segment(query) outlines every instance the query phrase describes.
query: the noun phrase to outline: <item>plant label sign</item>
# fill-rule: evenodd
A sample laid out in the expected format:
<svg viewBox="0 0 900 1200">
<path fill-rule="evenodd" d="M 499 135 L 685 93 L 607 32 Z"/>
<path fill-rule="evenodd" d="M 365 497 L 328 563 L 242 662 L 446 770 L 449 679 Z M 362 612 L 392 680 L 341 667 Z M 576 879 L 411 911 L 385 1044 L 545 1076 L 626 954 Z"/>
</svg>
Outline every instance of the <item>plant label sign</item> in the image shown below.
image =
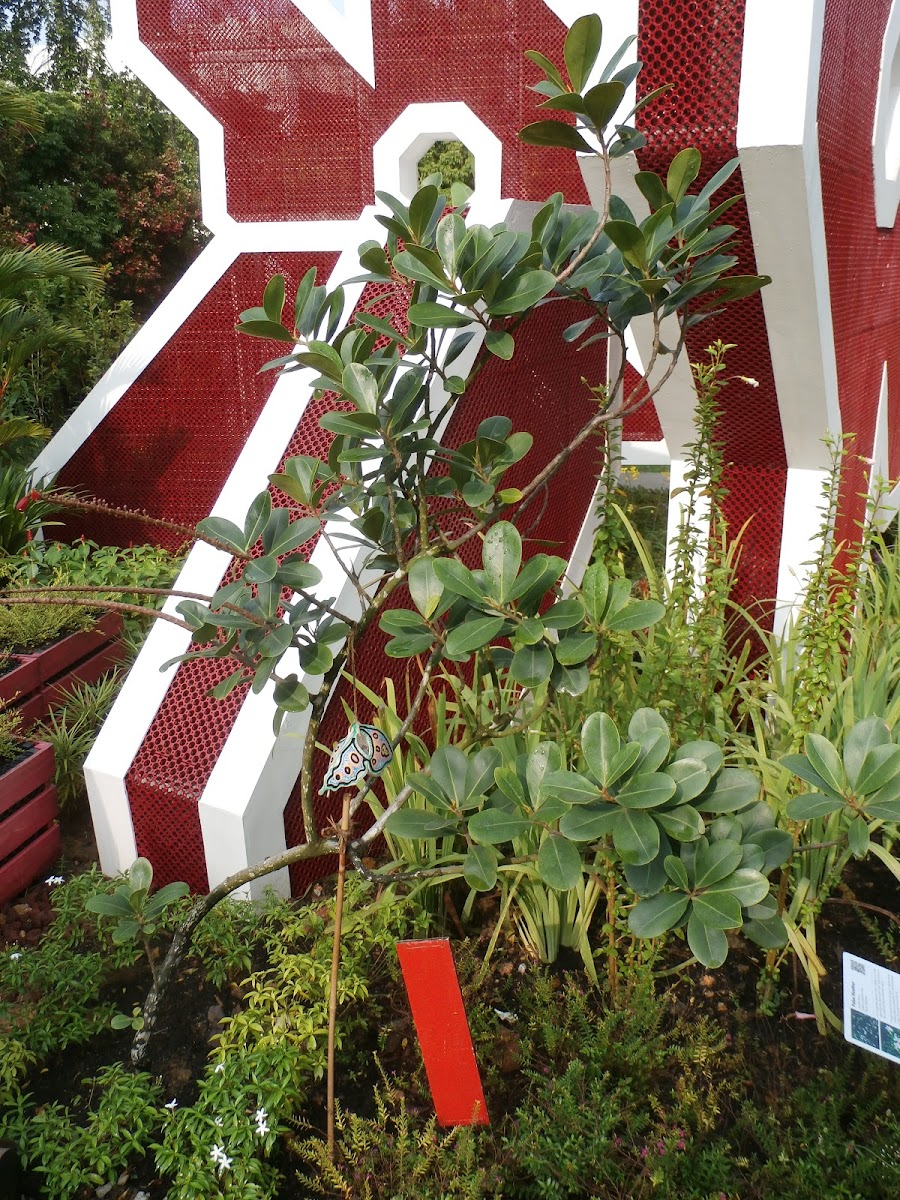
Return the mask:
<svg viewBox="0 0 900 1200">
<path fill-rule="evenodd" d="M 397 950 L 439 1125 L 490 1124 L 462 996 L 448 938 L 398 942 Z"/>
<path fill-rule="evenodd" d="M 844 1038 L 851 1043 L 893 1061 L 900 1062 L 900 974 L 845 952 L 843 956 L 844 1018 Z"/>
</svg>

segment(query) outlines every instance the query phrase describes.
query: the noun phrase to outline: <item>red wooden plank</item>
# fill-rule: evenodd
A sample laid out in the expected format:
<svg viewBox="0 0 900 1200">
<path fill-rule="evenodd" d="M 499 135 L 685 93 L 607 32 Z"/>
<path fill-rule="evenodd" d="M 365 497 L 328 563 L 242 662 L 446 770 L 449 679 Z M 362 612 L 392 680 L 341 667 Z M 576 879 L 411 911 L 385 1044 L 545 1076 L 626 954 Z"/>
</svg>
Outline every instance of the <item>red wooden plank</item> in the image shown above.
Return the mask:
<svg viewBox="0 0 900 1200">
<path fill-rule="evenodd" d="M 397 950 L 438 1120 L 442 1126 L 490 1123 L 462 996 L 448 938 L 398 942 Z"/>
<path fill-rule="evenodd" d="M 35 656 L 43 682 L 52 682 L 58 674 L 68 669 L 75 663 L 97 652 L 120 631 L 122 624 L 121 618 L 118 613 L 108 613 L 103 616 L 94 627 L 88 630 L 72 634 L 41 651 Z"/>
<path fill-rule="evenodd" d="M 16 666 L 10 670 L 0 675 L 0 700 L 9 702 L 23 699 L 38 688 L 40 683 L 40 676 L 35 657 L 30 655 L 14 655 L 19 660 Z"/>
<path fill-rule="evenodd" d="M 54 777 L 54 754 L 52 746 L 48 743 L 36 743 L 34 750 L 23 760 L 12 767 L 0 773 L 0 814 L 37 790 Z"/>
<path fill-rule="evenodd" d="M 0 904 L 4 903 L 20 894 L 45 871 L 56 863 L 60 853 L 60 833 L 58 825 L 54 824 L 26 846 L 0 867 Z"/>
<path fill-rule="evenodd" d="M 45 685 L 42 694 L 43 716 L 65 703 L 66 694 L 77 684 L 93 684 L 106 672 L 121 664 L 126 655 L 124 647 L 117 640 L 103 645 L 97 653 Z"/>
<path fill-rule="evenodd" d="M 49 825 L 56 819 L 58 812 L 56 789 L 52 784 L 48 784 L 38 793 L 0 820 L 0 860 L 9 857 L 35 834 Z"/>
</svg>

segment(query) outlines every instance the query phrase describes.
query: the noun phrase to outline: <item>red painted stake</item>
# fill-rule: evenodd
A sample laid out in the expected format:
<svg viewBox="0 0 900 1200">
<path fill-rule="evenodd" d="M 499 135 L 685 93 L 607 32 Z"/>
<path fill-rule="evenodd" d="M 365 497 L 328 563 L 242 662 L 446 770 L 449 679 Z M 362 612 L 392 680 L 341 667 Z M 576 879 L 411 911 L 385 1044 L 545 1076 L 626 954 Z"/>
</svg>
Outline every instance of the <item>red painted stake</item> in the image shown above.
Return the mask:
<svg viewBox="0 0 900 1200">
<path fill-rule="evenodd" d="M 398 942 L 397 950 L 439 1124 L 443 1126 L 490 1123 L 462 997 L 448 938 Z"/>
</svg>

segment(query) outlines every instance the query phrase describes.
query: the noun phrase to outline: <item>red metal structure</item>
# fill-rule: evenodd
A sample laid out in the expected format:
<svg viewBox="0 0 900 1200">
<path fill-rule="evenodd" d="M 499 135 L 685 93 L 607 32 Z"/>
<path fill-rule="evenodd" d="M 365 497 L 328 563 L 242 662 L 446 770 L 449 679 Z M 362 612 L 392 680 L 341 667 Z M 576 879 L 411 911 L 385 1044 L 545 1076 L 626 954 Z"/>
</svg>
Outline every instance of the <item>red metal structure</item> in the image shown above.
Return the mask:
<svg viewBox="0 0 900 1200">
<path fill-rule="evenodd" d="M 641 113 L 648 142 L 638 165 L 661 170 L 685 144 L 702 149 L 703 181 L 738 152 L 743 164 L 727 186 L 746 195 L 728 214 L 741 235 L 741 271 L 772 274 L 772 288 L 736 304 L 688 339 L 692 359 L 716 336 L 735 344 L 728 367 L 758 384 L 727 390 L 722 430 L 728 469 L 727 515 L 733 531 L 746 525 L 738 598 L 773 618 L 775 597 L 790 599 L 792 573 L 809 555 L 815 498 L 828 462 L 820 441 L 826 430 L 856 433 L 859 453 L 893 476 L 900 468 L 890 433 L 900 367 L 900 240 L 890 208 L 897 153 L 898 20 L 890 0 L 793 0 L 787 10 L 766 0 L 376 0 L 120 0 L 113 5 L 114 33 L 127 62 L 195 129 L 200 140 L 205 217 L 214 239 L 116 367 L 41 458 L 43 467 L 114 502 L 189 523 L 230 506 L 236 516 L 287 453 L 319 453 L 325 446 L 316 406 L 276 391 L 273 376 L 255 374 L 270 349 L 231 332 L 238 311 L 258 302 L 266 278 L 280 270 L 292 284 L 313 264 L 320 280 L 354 274 L 352 249 L 367 237 L 374 196 L 414 107 L 422 135 L 467 134 L 446 124 L 455 105 L 475 132 L 476 194 L 492 171 L 499 182 L 495 201 L 539 201 L 559 189 L 570 203 L 586 203 L 589 193 L 572 153 L 524 147 L 515 133 L 536 116 L 530 84 L 539 76 L 523 53 L 535 47 L 558 61 L 567 24 L 584 11 L 600 11 L 610 53 L 632 29 L 638 36 L 642 94 L 668 81 L 675 88 Z M 135 852 L 150 856 L 161 881 L 182 877 L 198 888 L 300 836 L 289 761 L 269 742 L 243 780 L 223 763 L 241 761 L 238 746 L 260 728 L 240 692 L 221 703 L 205 697 L 221 666 L 185 664 L 161 683 L 150 675 L 167 655 L 162 633 L 145 651 L 150 665 L 126 691 L 88 766 L 99 842 L 106 869 L 125 867 Z M 452 421 L 448 441 L 464 441 L 484 415 L 501 411 L 536 435 L 528 476 L 581 424 L 588 400 L 557 401 L 583 394 L 579 377 L 604 365 L 560 353 L 561 305 L 536 312 L 511 364 L 490 363 Z M 596 466 L 587 450 L 558 482 L 536 535 L 571 553 L 593 493 Z M 666 441 L 674 472 L 690 431 L 691 385 L 684 367 L 638 424 L 624 430 L 625 440 Z M 373 687 L 404 669 L 385 660 L 375 633 L 357 656 L 357 669 Z M 867 483 L 866 465 L 860 461 L 846 476 L 846 532 L 851 533 Z M 98 519 L 80 531 L 109 542 L 146 536 L 139 527 L 106 526 Z M 228 570 L 227 559 L 193 569 L 214 586 Z M 345 720 L 335 703 L 320 737 L 338 738 Z M 237 856 L 213 844 L 228 828 L 244 847 Z M 623 163 L 618 188 L 633 200 L 632 164 Z M 261 815 L 266 788 L 277 813 L 283 832 Z M 226 797 L 227 787 L 244 791 L 244 802 Z"/>
</svg>

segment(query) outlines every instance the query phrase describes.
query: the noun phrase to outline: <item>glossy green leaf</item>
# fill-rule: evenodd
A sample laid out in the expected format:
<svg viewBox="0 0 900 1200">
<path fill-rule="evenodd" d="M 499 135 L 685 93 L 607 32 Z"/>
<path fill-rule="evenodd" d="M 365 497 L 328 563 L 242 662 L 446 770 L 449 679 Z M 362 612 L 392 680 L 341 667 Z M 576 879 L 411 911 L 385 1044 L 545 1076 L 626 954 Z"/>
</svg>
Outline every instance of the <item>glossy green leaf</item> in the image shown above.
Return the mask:
<svg viewBox="0 0 900 1200">
<path fill-rule="evenodd" d="M 840 756 L 832 744 L 823 736 L 814 733 L 810 733 L 805 736 L 804 745 L 809 764 L 835 793 L 841 794 L 846 786 L 845 776 Z"/>
<path fill-rule="evenodd" d="M 320 520 L 316 517 L 297 519 L 289 524 L 266 544 L 266 539 L 264 534 L 264 545 L 266 553 L 279 557 L 286 555 L 304 545 L 317 535 L 321 526 Z"/>
<path fill-rule="evenodd" d="M 676 788 L 675 782 L 667 774 L 656 772 L 642 772 L 633 776 L 618 790 L 616 797 L 617 803 L 629 809 L 647 809 L 659 807 L 674 795 Z"/>
<path fill-rule="evenodd" d="M 656 938 L 676 927 L 682 919 L 689 903 L 689 898 L 681 892 L 672 892 L 666 891 L 638 902 L 630 912 L 628 922 L 630 930 L 635 936 L 643 938 Z"/>
<path fill-rule="evenodd" d="M 542 620 L 546 628 L 557 630 L 565 630 L 580 624 L 584 618 L 584 608 L 579 598 L 574 596 L 554 604 L 542 614 Z"/>
<path fill-rule="evenodd" d="M 702 762 L 711 776 L 715 776 L 724 765 L 724 756 L 720 747 L 711 741 L 703 740 L 696 740 L 684 744 L 676 751 L 675 760 L 680 761 L 686 759 L 696 759 Z"/>
<path fill-rule="evenodd" d="M 615 632 L 626 632 L 649 627 L 659 621 L 664 614 L 665 608 L 660 602 L 653 600 L 637 600 L 631 602 L 614 614 L 607 616 L 603 624 L 607 630 Z"/>
<path fill-rule="evenodd" d="M 676 203 L 682 199 L 691 183 L 697 178 L 702 161 L 700 151 L 693 147 L 687 147 L 678 153 L 672 161 L 667 174 L 666 183 L 666 190 Z"/>
<path fill-rule="evenodd" d="M 781 917 L 777 916 L 760 919 L 752 919 L 745 922 L 742 931 L 752 941 L 763 949 L 770 950 L 780 949 L 787 944 L 788 939 L 786 930 Z"/>
<path fill-rule="evenodd" d="M 541 844 L 537 859 L 537 869 L 542 881 L 554 890 L 567 891 L 576 887 L 581 877 L 582 871 L 581 855 L 576 845 L 561 835 L 550 834 Z"/>
<path fill-rule="evenodd" d="M 510 360 L 513 356 L 515 348 L 515 343 L 511 334 L 502 330 L 489 330 L 485 337 L 485 347 L 493 355 L 504 360 Z"/>
<path fill-rule="evenodd" d="M 489 846 L 474 845 L 469 847 L 467 854 L 463 861 L 463 876 L 469 887 L 476 891 L 483 892 L 492 890 L 496 884 L 498 876 L 498 862 L 496 853 Z"/>
<path fill-rule="evenodd" d="M 687 924 L 687 933 L 688 943 L 693 954 L 702 964 L 711 969 L 715 969 L 723 964 L 727 956 L 728 946 L 726 935 L 720 928 L 706 926 L 693 910 Z"/>
<path fill-rule="evenodd" d="M 503 617 L 476 616 L 467 620 L 452 630 L 447 637 L 446 646 L 446 653 L 454 658 L 468 654 L 489 644 L 499 633 L 505 622 Z"/>
<path fill-rule="evenodd" d="M 427 840 L 434 839 L 453 833 L 457 827 L 457 822 L 440 814 L 416 809 L 402 808 L 387 818 L 385 829 L 391 836 L 413 840 Z"/>
<path fill-rule="evenodd" d="M 610 787 L 610 764 L 622 745 L 620 736 L 613 720 L 608 714 L 601 712 L 589 714 L 582 725 L 581 738 L 582 751 L 589 769 L 602 787 Z"/>
<path fill-rule="evenodd" d="M 242 574 L 244 580 L 252 584 L 264 583 L 274 578 L 278 568 L 278 563 L 275 557 L 271 555 L 264 555 L 247 563 Z"/>
<path fill-rule="evenodd" d="M 581 663 L 588 659 L 596 652 L 598 644 L 596 633 L 588 632 L 581 632 L 568 635 L 561 639 L 557 645 L 554 652 L 557 662 L 564 666 L 573 666 Z"/>
<path fill-rule="evenodd" d="M 736 899 L 741 907 L 751 907 L 758 904 L 769 894 L 770 888 L 769 882 L 761 871 L 742 865 L 732 873 L 709 887 L 704 894 L 707 898 L 713 895 L 728 895 Z"/>
<path fill-rule="evenodd" d="M 598 562 L 589 567 L 585 572 L 582 582 L 581 593 L 584 605 L 591 620 L 598 625 L 602 624 L 603 615 L 606 609 L 609 591 L 609 577 L 607 569 L 604 564 Z"/>
<path fill-rule="evenodd" d="M 280 324 L 267 320 L 251 320 L 242 322 L 235 327 L 242 333 L 250 336 L 272 340 L 278 340 L 293 345 L 297 342 L 292 332 L 286 329 Z"/>
<path fill-rule="evenodd" d="M 891 736 L 889 728 L 883 719 L 873 716 L 857 723 L 849 730 L 844 740 L 843 761 L 847 776 L 852 786 L 856 787 L 857 781 L 864 762 L 869 752 L 878 746 L 886 746 L 891 744 Z"/>
<path fill-rule="evenodd" d="M 612 831 L 618 812 L 614 806 L 606 804 L 601 807 L 587 807 L 579 806 L 560 816 L 558 828 L 570 840 L 577 842 L 590 842 L 605 836 Z"/>
<path fill-rule="evenodd" d="M 491 845 L 511 841 L 525 833 L 531 826 L 530 820 L 522 815 L 495 808 L 486 808 L 476 813 L 469 819 L 468 826 L 469 833 L 475 842 Z"/>
<path fill-rule="evenodd" d="M 703 835 L 705 828 L 703 820 L 698 811 L 691 804 L 683 804 L 671 809 L 654 812 L 654 817 L 657 822 L 668 835 L 681 842 L 693 842 Z"/>
<path fill-rule="evenodd" d="M 444 591 L 443 585 L 438 578 L 434 568 L 435 560 L 430 556 L 420 556 L 412 561 L 407 580 L 411 597 L 419 612 L 427 619 L 431 617 L 437 609 Z"/>
<path fill-rule="evenodd" d="M 694 897 L 692 904 L 692 917 L 701 921 L 707 928 L 723 930 L 740 928 L 742 921 L 741 905 L 737 898 L 725 892 L 714 892 L 710 890 Z"/>
<path fill-rule="evenodd" d="M 300 682 L 296 674 L 292 674 L 276 682 L 273 698 L 279 709 L 290 712 L 298 712 L 303 711 L 309 706 L 309 695 L 308 690 L 304 684 Z"/>
<path fill-rule="evenodd" d="M 574 805 L 592 804 L 602 798 L 597 786 L 584 776 L 570 770 L 554 770 L 546 774 L 543 780 L 541 789 L 544 794 L 556 796 L 567 804 Z"/>
<path fill-rule="evenodd" d="M 367 438 L 379 432 L 379 423 L 377 417 L 373 414 L 358 412 L 347 413 L 338 411 L 333 411 L 319 416 L 318 425 L 327 431 L 343 436 L 362 438 Z"/>
<path fill-rule="evenodd" d="M 397 658 L 408 658 L 427 652 L 432 648 L 433 638 L 430 633 L 421 635 L 406 634 L 395 637 L 386 643 L 384 651 L 387 656 Z"/>
<path fill-rule="evenodd" d="M 575 19 L 566 36 L 564 44 L 564 58 L 570 82 L 574 91 L 580 92 L 595 66 L 602 41 L 602 24 L 598 15 L 588 14 Z"/>
<path fill-rule="evenodd" d="M 697 851 L 695 862 L 695 886 L 699 888 L 708 887 L 731 874 L 740 864 L 742 855 L 741 846 L 735 842 L 728 840 L 722 840 L 706 846 L 701 846 Z"/>
<path fill-rule="evenodd" d="M 502 521 L 492 526 L 485 534 L 482 551 L 483 566 L 487 583 L 491 596 L 501 603 L 506 603 L 510 597 L 522 562 L 522 546 L 521 537 L 515 526 L 508 522 Z"/>
<path fill-rule="evenodd" d="M 666 773 L 676 782 L 678 803 L 680 804 L 693 799 L 700 795 L 708 786 L 710 782 L 710 774 L 705 764 L 699 759 L 686 757 L 677 759 L 666 766 Z"/>
<path fill-rule="evenodd" d="M 221 543 L 229 549 L 239 553 L 245 552 L 247 548 L 244 537 L 244 531 L 234 523 L 224 518 L 213 516 L 199 522 L 197 526 L 197 533 L 202 538 Z"/>
<path fill-rule="evenodd" d="M 133 911 L 127 895 L 122 888 L 117 888 L 113 894 L 91 896 L 85 900 L 84 905 L 87 910 L 103 915 L 117 917 L 129 917 Z"/>
<path fill-rule="evenodd" d="M 408 310 L 408 316 L 411 323 L 424 328 L 459 328 L 470 324 L 472 319 L 469 314 L 432 302 L 424 302 L 411 305 Z"/>
<path fill-rule="evenodd" d="M 530 270 L 518 275 L 511 276 L 498 288 L 487 307 L 488 314 L 493 317 L 518 314 L 530 308 L 549 293 L 556 285 L 555 276 L 550 272 L 543 270 Z"/>
<path fill-rule="evenodd" d="M 436 750 L 431 760 L 431 777 L 451 803 L 461 808 L 466 797 L 466 777 L 468 762 L 465 753 L 456 746 L 442 746 Z"/>
<path fill-rule="evenodd" d="M 725 768 L 714 778 L 709 788 L 694 802 L 700 811 L 714 814 L 736 812 L 757 800 L 760 788 L 759 780 L 751 771 L 741 768 Z"/>
<path fill-rule="evenodd" d="M 565 87 L 563 78 L 561 74 L 554 64 L 545 56 L 539 52 L 534 50 L 525 50 L 525 57 L 532 61 L 542 69 L 550 80 L 564 91 Z"/>
<path fill-rule="evenodd" d="M 566 666 L 556 663 L 553 668 L 550 681 L 552 687 L 557 691 L 566 695 L 577 696 L 583 695 L 587 690 L 590 684 L 590 673 L 586 665 Z"/>
<path fill-rule="evenodd" d="M 469 758 L 465 774 L 464 794 L 460 802 L 461 808 L 469 808 L 478 803 L 480 798 L 491 790 L 494 784 L 495 772 L 501 761 L 500 752 L 494 747 L 485 747 Z"/>
<path fill-rule="evenodd" d="M 758 845 L 763 852 L 763 864 L 760 869 L 766 874 L 786 863 L 794 848 L 793 839 L 788 831 L 772 828 L 756 831 L 745 836 L 752 837 L 753 844 Z"/>
<path fill-rule="evenodd" d="M 862 859 L 867 855 L 870 847 L 870 839 L 868 826 L 865 820 L 857 814 L 850 821 L 847 828 L 849 849 L 855 858 Z"/>
<path fill-rule="evenodd" d="M 686 892 L 690 890 L 690 883 L 686 869 L 681 859 L 674 855 L 667 855 L 664 860 L 664 869 L 669 879 L 680 889 Z"/>
<path fill-rule="evenodd" d="M 790 799 L 786 806 L 786 813 L 791 820 L 804 821 L 826 816 L 838 811 L 844 807 L 845 801 L 820 793 L 810 793 Z"/>
<path fill-rule="evenodd" d="M 573 126 L 565 122 L 552 120 L 543 120 L 527 125 L 518 132 L 519 139 L 526 144 L 562 148 L 593 154 L 593 148 Z"/>
<path fill-rule="evenodd" d="M 562 754 L 560 748 L 555 742 L 543 741 L 528 752 L 525 765 L 525 774 L 527 786 L 532 797 L 539 797 L 542 792 L 544 780 L 553 772 L 560 770 L 562 763 Z"/>
<path fill-rule="evenodd" d="M 868 752 L 857 775 L 854 788 L 857 795 L 866 796 L 878 791 L 900 775 L 900 746 L 892 745 L 875 746 Z"/>
<path fill-rule="evenodd" d="M 513 656 L 510 667 L 510 673 L 513 679 L 524 687 L 533 688 L 549 680 L 553 667 L 553 657 L 549 648 L 543 644 L 521 647 Z"/>
<path fill-rule="evenodd" d="M 533 645 L 542 640 L 545 633 L 545 628 L 542 621 L 537 617 L 525 618 L 516 628 L 515 637 L 518 643 L 524 645 Z"/>
<path fill-rule="evenodd" d="M 352 362 L 342 369 L 342 385 L 345 396 L 356 404 L 360 411 L 372 414 L 376 412 L 378 397 L 378 390 L 375 378 L 370 370 L 361 363 Z"/>
<path fill-rule="evenodd" d="M 639 810 L 620 809 L 613 824 L 613 837 L 615 848 L 624 862 L 639 865 L 650 862 L 658 853 L 660 842 L 660 834 L 658 826 L 649 813 Z"/>
<path fill-rule="evenodd" d="M 588 90 L 584 96 L 584 107 L 592 123 L 602 132 L 606 127 L 615 114 L 624 96 L 626 88 L 624 83 L 620 81 L 608 81 L 596 85 Z"/>
<path fill-rule="evenodd" d="M 476 581 L 471 571 L 457 560 L 448 558 L 434 560 L 434 570 L 438 580 L 446 590 L 456 595 L 462 596 L 477 604 L 483 603 L 486 598 L 484 590 Z"/>
</svg>

